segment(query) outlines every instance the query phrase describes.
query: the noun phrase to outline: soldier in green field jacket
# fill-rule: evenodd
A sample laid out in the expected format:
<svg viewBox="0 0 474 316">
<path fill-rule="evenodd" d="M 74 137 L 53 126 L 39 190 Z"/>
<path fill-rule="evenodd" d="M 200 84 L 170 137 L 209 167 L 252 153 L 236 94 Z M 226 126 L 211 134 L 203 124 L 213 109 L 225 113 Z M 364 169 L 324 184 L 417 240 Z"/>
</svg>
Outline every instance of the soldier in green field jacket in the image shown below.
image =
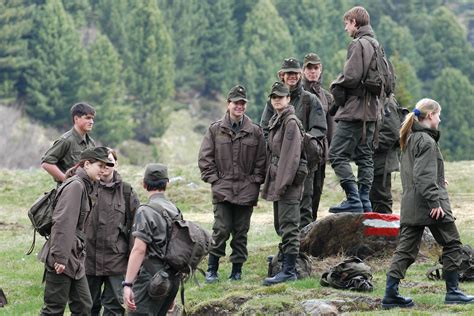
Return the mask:
<svg viewBox="0 0 474 316">
<path fill-rule="evenodd" d="M 42 158 L 42 168 L 48 172 L 58 184 L 62 183 L 65 179 L 65 172 L 79 162 L 79 158 L 82 151 L 86 149 L 95 147 L 95 141 L 87 134 L 91 132 L 93 127 L 95 114 L 95 109 L 87 103 L 81 102 L 72 106 L 70 111 L 73 122 L 73 128 L 64 134 L 58 139 L 53 144 L 47 151 Z"/>
<path fill-rule="evenodd" d="M 413 112 L 407 115 L 400 132 L 401 162 L 401 177 L 403 190 L 401 205 L 399 243 L 393 257 L 387 277 L 385 295 L 382 301 L 382 307 L 386 309 L 400 307 L 410 307 L 414 305 L 413 300 L 400 295 L 398 291 L 399 280 L 404 278 L 407 269 L 416 259 L 425 227 L 429 228 L 434 238 L 443 248 L 442 257 L 443 273 L 446 283 L 446 289 L 445 304 L 462 304 L 474 302 L 474 297 L 463 294 L 458 287 L 458 271 L 462 259 L 460 238 L 450 204 L 447 189 L 447 182 L 444 172 L 444 161 L 438 146 L 439 134 L 438 127 L 440 120 L 441 107 L 436 101 L 429 99 L 422 99 L 417 104 Z"/>
</svg>

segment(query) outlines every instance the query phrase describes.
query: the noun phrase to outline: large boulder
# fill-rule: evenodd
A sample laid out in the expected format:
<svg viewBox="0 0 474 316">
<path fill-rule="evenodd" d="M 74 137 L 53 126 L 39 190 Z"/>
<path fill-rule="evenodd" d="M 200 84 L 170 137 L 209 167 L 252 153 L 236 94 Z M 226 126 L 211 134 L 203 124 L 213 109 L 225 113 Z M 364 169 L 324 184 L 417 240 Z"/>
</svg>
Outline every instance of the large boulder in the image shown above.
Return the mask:
<svg viewBox="0 0 474 316">
<path fill-rule="evenodd" d="M 395 249 L 398 243 L 399 223 L 399 215 L 393 214 L 381 214 L 380 213 L 346 213 L 332 214 L 314 222 L 305 227 L 301 233 L 301 245 L 300 250 L 314 257 L 323 258 L 340 254 L 353 255 L 363 259 L 369 256 L 380 256 L 391 255 Z M 440 254 L 440 248 L 428 230 L 425 230 L 422 243 L 422 250 L 424 254 L 435 257 Z"/>
</svg>

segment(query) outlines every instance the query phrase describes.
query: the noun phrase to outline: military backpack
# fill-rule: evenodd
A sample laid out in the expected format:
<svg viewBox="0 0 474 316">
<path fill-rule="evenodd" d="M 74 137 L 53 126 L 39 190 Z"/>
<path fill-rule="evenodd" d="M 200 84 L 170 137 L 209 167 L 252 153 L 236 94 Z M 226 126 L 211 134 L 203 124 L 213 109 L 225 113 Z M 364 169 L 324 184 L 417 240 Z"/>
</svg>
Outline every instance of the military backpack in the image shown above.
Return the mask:
<svg viewBox="0 0 474 316">
<path fill-rule="evenodd" d="M 45 193 L 38 198 L 33 204 L 28 211 L 28 216 L 31 222 L 34 229 L 32 245 L 26 254 L 29 255 L 34 250 L 36 238 L 36 232 L 37 232 L 48 240 L 51 233 L 52 223 L 52 215 L 57 202 L 58 198 L 65 187 L 71 183 L 75 179 L 78 177 L 72 177 L 67 179 L 63 182 L 59 188 L 55 188 Z M 83 181 L 78 181 L 81 183 Z"/>
<path fill-rule="evenodd" d="M 360 37 L 365 40 L 371 45 L 374 50 L 374 53 L 369 64 L 367 72 L 362 82 L 363 87 L 371 94 L 379 96 L 384 96 L 383 93 L 387 96 L 394 92 L 395 78 L 393 67 L 389 60 L 386 58 L 384 50 L 380 44 L 376 43 L 375 39 L 368 37 Z M 363 48 L 361 52 L 365 52 Z"/>
<path fill-rule="evenodd" d="M 461 282 L 470 282 L 474 281 L 474 249 L 469 245 L 462 245 L 461 250 L 461 264 L 458 270 L 459 280 Z M 426 274 L 429 279 L 434 280 L 438 280 L 442 279 L 442 258 L 440 255 L 439 260 L 440 264 L 430 268 Z"/>
<path fill-rule="evenodd" d="M 358 257 L 349 257 L 349 258 L 340 263 L 335 266 L 330 268 L 330 270 L 322 274 L 320 282 L 321 286 L 330 286 L 339 289 L 347 289 L 357 291 L 372 291 L 373 289 L 371 269 Z"/>
</svg>

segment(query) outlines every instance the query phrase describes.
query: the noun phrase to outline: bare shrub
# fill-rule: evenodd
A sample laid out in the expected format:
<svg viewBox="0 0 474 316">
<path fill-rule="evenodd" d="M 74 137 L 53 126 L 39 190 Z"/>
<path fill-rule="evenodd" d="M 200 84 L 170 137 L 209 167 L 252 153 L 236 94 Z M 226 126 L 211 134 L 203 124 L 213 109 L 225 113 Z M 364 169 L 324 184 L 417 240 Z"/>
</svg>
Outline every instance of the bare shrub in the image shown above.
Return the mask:
<svg viewBox="0 0 474 316">
<path fill-rule="evenodd" d="M 0 105 L 0 128 L 1 132 L 0 143 L 0 168 L 17 169 L 26 169 L 39 166 L 42 156 L 52 143 L 58 136 L 58 132 L 52 129 L 48 129 L 33 123 L 23 116 L 20 110 L 13 106 Z"/>
</svg>

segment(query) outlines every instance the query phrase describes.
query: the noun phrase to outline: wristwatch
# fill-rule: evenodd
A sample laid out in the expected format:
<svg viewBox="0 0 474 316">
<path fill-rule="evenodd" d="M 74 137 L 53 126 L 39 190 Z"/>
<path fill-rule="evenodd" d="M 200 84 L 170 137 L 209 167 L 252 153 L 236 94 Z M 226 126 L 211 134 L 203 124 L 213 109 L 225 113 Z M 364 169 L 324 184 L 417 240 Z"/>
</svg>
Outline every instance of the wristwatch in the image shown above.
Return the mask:
<svg viewBox="0 0 474 316">
<path fill-rule="evenodd" d="M 129 282 L 122 281 L 122 287 L 132 287 L 133 285 L 133 283 Z"/>
</svg>

